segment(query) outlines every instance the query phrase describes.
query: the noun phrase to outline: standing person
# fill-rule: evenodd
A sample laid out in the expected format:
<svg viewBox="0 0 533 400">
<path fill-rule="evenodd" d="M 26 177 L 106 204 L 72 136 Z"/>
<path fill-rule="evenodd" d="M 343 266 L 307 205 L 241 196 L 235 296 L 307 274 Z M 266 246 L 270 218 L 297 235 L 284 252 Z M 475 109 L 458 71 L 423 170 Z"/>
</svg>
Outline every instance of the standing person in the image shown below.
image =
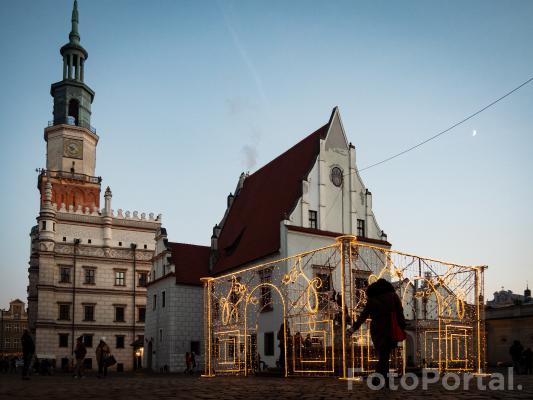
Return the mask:
<svg viewBox="0 0 533 400">
<path fill-rule="evenodd" d="M 196 360 L 195 353 L 193 352 L 191 352 L 191 366 L 192 366 L 191 370 L 191 374 L 195 371 L 196 367 Z"/>
<path fill-rule="evenodd" d="M 514 369 L 516 374 L 520 374 L 521 372 L 521 367 L 520 363 L 522 358 L 523 348 L 522 344 L 518 340 L 514 340 L 514 341 L 509 350 L 512 360 Z"/>
<path fill-rule="evenodd" d="M 359 329 L 362 324 L 370 317 L 372 320 L 370 327 L 371 338 L 379 358 L 376 368 L 376 372 L 385 378 L 385 385 L 388 385 L 389 360 L 391 352 L 397 345 L 397 341 L 393 338 L 392 334 L 398 326 L 404 335 L 406 325 L 401 301 L 395 292 L 394 288 L 391 283 L 384 279 L 379 279 L 366 288 L 367 302 L 364 309 L 352 327 L 347 331 L 350 335 Z"/>
<path fill-rule="evenodd" d="M 102 337 L 96 349 L 96 358 L 98 366 L 98 378 L 107 377 L 107 371 L 108 367 L 107 363 L 107 359 L 110 355 L 110 350 L 109 346 L 105 342 L 105 337 Z"/>
<path fill-rule="evenodd" d="M 192 360 L 191 356 L 189 352 L 186 352 L 185 357 L 186 368 L 184 372 L 185 373 L 189 373 L 191 372 Z"/>
<path fill-rule="evenodd" d="M 306 358 L 310 358 L 311 357 L 312 349 L 312 340 L 310 334 L 308 333 L 304 341 L 304 353 Z"/>
<path fill-rule="evenodd" d="M 83 376 L 83 367 L 84 361 L 87 351 L 85 346 L 83 342 L 83 337 L 81 336 L 76 339 L 76 347 L 74 351 L 75 355 L 76 362 L 75 367 L 75 372 L 74 377 L 77 378 L 82 378 Z"/>
<path fill-rule="evenodd" d="M 529 347 L 523 352 L 524 364 L 524 373 L 527 374 L 533 374 L 533 351 Z"/>
<path fill-rule="evenodd" d="M 281 323 L 280 328 L 277 334 L 277 338 L 279 343 L 278 346 L 280 350 L 279 365 L 279 367 L 283 369 L 284 372 L 285 370 L 285 354 L 287 347 L 286 348 L 285 334 L 287 335 L 287 341 L 289 341 L 290 335 L 290 330 L 287 326 L 285 333 L 285 323 Z"/>
<path fill-rule="evenodd" d="M 32 359 L 35 352 L 35 347 L 34 342 L 30 335 L 28 330 L 25 329 L 21 338 L 21 342 L 23 351 L 23 359 L 22 380 L 29 380 L 29 370 Z"/>
</svg>

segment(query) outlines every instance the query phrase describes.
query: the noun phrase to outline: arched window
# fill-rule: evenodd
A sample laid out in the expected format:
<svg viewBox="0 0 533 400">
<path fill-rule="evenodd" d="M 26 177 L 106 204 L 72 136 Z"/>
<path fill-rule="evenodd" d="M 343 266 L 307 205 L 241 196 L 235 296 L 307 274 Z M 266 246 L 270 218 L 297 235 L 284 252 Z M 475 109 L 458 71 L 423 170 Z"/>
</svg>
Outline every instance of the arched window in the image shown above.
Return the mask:
<svg viewBox="0 0 533 400">
<path fill-rule="evenodd" d="M 71 99 L 69 102 L 68 111 L 68 116 L 74 118 L 74 123 L 75 125 L 79 125 L 79 101 L 75 99 Z"/>
</svg>

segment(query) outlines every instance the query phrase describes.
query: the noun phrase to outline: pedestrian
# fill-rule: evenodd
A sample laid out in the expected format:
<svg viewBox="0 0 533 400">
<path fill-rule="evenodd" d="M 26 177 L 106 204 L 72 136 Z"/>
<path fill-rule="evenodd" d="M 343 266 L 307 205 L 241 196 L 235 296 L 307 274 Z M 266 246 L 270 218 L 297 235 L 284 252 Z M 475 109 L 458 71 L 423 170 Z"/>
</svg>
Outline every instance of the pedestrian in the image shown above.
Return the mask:
<svg viewBox="0 0 533 400">
<path fill-rule="evenodd" d="M 279 367 L 285 371 L 285 363 L 287 346 L 290 336 L 290 330 L 288 326 L 285 329 L 285 324 L 283 321 L 280 326 L 279 330 L 277 334 L 278 346 L 280 350 L 280 354 L 278 364 L 279 362 Z"/>
<path fill-rule="evenodd" d="M 395 292 L 394 288 L 391 283 L 384 279 L 379 279 L 366 288 L 367 302 L 365 307 L 353 325 L 348 331 L 350 335 L 359 329 L 362 324 L 370 317 L 372 321 L 370 327 L 370 332 L 373 344 L 379 359 L 377 363 L 375 371 L 383 377 L 387 387 L 388 385 L 389 359 L 392 351 L 397 345 L 398 341 L 405 340 L 405 329 L 406 325 L 401 301 Z M 379 385 L 379 377 L 373 381 L 374 385 Z"/>
<path fill-rule="evenodd" d="M 511 356 L 514 370 L 516 374 L 520 374 L 521 372 L 521 360 L 523 351 L 523 347 L 519 340 L 514 340 L 513 344 L 510 347 L 509 352 Z"/>
<path fill-rule="evenodd" d="M 310 334 L 308 333 L 305 338 L 303 346 L 304 348 L 304 356 L 305 358 L 309 358 L 311 357 L 312 349 L 312 340 Z"/>
<path fill-rule="evenodd" d="M 83 337 L 81 336 L 76 339 L 76 346 L 74 351 L 76 363 L 75 364 L 75 371 L 74 378 L 82 378 L 83 376 L 84 360 L 87 353 L 86 347 L 83 342 Z"/>
<path fill-rule="evenodd" d="M 108 364 L 107 361 L 108 357 L 110 357 L 110 350 L 109 346 L 105 343 L 105 337 L 102 337 L 96 349 L 96 358 L 98 366 L 98 378 L 105 378 L 107 375 Z"/>
<path fill-rule="evenodd" d="M 191 375 L 195 370 L 197 365 L 196 364 L 196 360 L 195 353 L 193 352 L 191 352 Z"/>
<path fill-rule="evenodd" d="M 186 352 L 185 357 L 186 368 L 184 372 L 185 373 L 191 373 L 192 362 L 192 358 L 189 352 Z"/>
<path fill-rule="evenodd" d="M 295 335 L 293 340 L 294 346 L 294 350 L 295 352 L 294 357 L 296 365 L 300 366 L 300 362 L 302 354 L 303 343 L 303 339 L 300 332 L 298 330 Z"/>
<path fill-rule="evenodd" d="M 523 353 L 524 365 L 524 373 L 527 374 L 533 374 L 533 352 L 529 346 Z"/>
<path fill-rule="evenodd" d="M 25 329 L 21 338 L 21 342 L 23 351 L 23 359 L 22 380 L 29 380 L 29 371 L 31 362 L 35 352 L 35 346 L 34 342 L 27 329 Z"/>
</svg>

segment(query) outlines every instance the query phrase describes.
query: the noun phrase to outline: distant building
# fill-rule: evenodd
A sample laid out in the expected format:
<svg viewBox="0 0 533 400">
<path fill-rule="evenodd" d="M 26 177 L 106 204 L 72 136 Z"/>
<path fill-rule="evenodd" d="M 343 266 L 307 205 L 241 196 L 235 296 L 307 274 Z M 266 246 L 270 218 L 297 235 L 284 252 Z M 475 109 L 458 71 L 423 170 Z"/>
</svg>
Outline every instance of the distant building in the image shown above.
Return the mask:
<svg viewBox="0 0 533 400">
<path fill-rule="evenodd" d="M 23 331 L 28 328 L 28 319 L 24 301 L 17 299 L 10 302 L 8 310 L 0 309 L 1 316 L 0 317 L 0 356 L 10 356 L 17 355 L 22 353 L 21 338 Z"/>
<path fill-rule="evenodd" d="M 502 290 L 494 293 L 494 300 L 487 301 L 485 311 L 487 339 L 487 358 L 489 365 L 494 366 L 504 364 L 511 364 L 511 357 L 509 353 L 509 349 L 514 340 L 519 340 L 525 349 L 529 347 L 533 349 L 533 300 L 531 296 L 531 290 L 527 287 L 524 291 L 524 295 L 516 294 L 509 290 Z"/>
<path fill-rule="evenodd" d="M 147 280 L 155 247 L 155 235 L 161 224 L 161 217 L 143 213 L 115 211 L 111 207 L 112 193 L 108 186 L 104 193 L 105 205 L 100 209 L 101 178 L 95 176 L 96 152 L 99 137 L 91 124 L 91 105 L 95 93 L 84 81 L 85 66 L 88 53 L 81 45 L 78 30 L 77 2 L 74 2 L 70 40 L 60 50 L 63 60 L 63 79 L 51 85 L 51 93 L 54 102 L 53 119 L 44 130 L 46 145 L 46 168 L 40 171 L 37 184 L 40 194 L 40 210 L 36 224 L 31 231 L 31 253 L 29 265 L 28 308 L 29 327 L 35 338 L 37 356 L 54 359 L 57 367 L 67 368 L 72 361 L 75 339 L 82 336 L 88 351 L 86 361 L 86 368 L 96 367 L 95 350 L 101 337 L 105 339 L 117 361 L 117 370 L 131 368 L 140 364 L 143 343 Z M 137 182 L 138 188 L 142 191 L 142 183 Z"/>
<path fill-rule="evenodd" d="M 347 140 L 339 110 L 336 106 L 327 123 L 252 174 L 241 174 L 234 192 L 227 197 L 227 208 L 221 221 L 214 226 L 210 247 L 168 242 L 166 231 L 162 229 L 159 234 L 148 288 L 147 319 L 145 330 L 145 343 L 151 351 L 145 353 L 145 365 L 155 370 L 179 371 L 185 369 L 185 353 L 192 351 L 202 356 L 196 358 L 200 364 L 204 353 L 203 344 L 203 291 L 199 277 L 224 275 L 229 271 L 238 271 L 249 266 L 267 262 L 335 243 L 335 238 L 347 234 L 357 236 L 357 240 L 387 249 L 391 247 L 386 235 L 379 226 L 372 210 L 372 194 L 364 184 L 356 169 L 356 148 Z M 257 336 L 257 346 L 262 361 L 273 367 L 281 354 L 275 337 L 283 320 L 281 307 L 274 305 L 264 309 L 258 319 L 261 329 Z M 340 276 L 330 276 L 330 270 L 322 266 L 315 266 L 313 273 L 326 281 L 323 291 L 340 291 Z M 270 281 L 271 276 L 261 276 L 261 282 Z"/>
</svg>

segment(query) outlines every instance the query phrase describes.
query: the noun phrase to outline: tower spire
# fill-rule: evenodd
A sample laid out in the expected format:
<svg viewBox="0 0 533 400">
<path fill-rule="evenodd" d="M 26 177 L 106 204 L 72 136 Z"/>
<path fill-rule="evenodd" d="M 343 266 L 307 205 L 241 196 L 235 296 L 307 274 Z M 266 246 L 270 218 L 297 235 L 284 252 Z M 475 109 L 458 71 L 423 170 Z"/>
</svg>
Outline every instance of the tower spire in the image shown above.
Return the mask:
<svg viewBox="0 0 533 400">
<path fill-rule="evenodd" d="M 70 43 L 75 44 L 79 44 L 80 40 L 80 38 L 78 30 L 78 25 L 79 21 L 77 0 L 74 0 L 72 14 L 71 20 L 72 26 L 71 31 L 69 35 Z"/>
</svg>

